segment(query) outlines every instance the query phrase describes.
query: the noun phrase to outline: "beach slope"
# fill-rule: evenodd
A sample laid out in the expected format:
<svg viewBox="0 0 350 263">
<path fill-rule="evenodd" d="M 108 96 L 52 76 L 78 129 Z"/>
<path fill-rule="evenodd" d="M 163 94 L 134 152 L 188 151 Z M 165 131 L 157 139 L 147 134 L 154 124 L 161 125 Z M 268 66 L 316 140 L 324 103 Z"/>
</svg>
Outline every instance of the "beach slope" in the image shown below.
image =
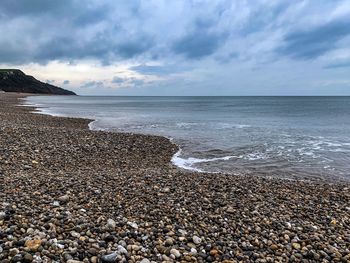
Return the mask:
<svg viewBox="0 0 350 263">
<path fill-rule="evenodd" d="M 0 93 L 0 262 L 120 262 L 151 262 L 283 262 L 304 260 L 311 262 L 350 262 L 350 184 L 345 182 L 289 180 L 259 176 L 238 176 L 219 174 L 194 173 L 180 170 L 169 163 L 177 148 L 165 137 L 90 131 L 87 124 L 92 120 L 54 117 L 33 113 L 34 108 L 17 106 L 25 95 Z"/>
</svg>

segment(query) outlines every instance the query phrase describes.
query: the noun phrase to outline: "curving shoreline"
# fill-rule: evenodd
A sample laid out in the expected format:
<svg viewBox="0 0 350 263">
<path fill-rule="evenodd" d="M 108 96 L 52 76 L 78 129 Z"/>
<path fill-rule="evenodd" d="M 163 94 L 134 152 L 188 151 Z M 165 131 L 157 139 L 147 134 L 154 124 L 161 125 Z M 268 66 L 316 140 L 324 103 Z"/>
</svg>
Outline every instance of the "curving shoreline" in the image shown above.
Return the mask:
<svg viewBox="0 0 350 263">
<path fill-rule="evenodd" d="M 89 131 L 88 124 L 91 120 L 58 117 L 29 113 L 35 108 L 15 106 L 23 95 L 0 93 L 0 171 L 3 183 L 0 193 L 0 262 L 20 261 L 27 262 L 71 262 L 75 260 L 89 262 L 115 262 L 119 261 L 140 262 L 182 261 L 187 262 L 246 262 L 299 261 L 304 259 L 310 262 L 331 261 L 348 262 L 350 258 L 349 244 L 350 240 L 350 184 L 345 182 L 307 181 L 298 180 L 289 181 L 276 178 L 200 173 L 179 170 L 169 162 L 178 149 L 165 137 L 123 133 L 111 133 L 100 131 Z"/>
</svg>

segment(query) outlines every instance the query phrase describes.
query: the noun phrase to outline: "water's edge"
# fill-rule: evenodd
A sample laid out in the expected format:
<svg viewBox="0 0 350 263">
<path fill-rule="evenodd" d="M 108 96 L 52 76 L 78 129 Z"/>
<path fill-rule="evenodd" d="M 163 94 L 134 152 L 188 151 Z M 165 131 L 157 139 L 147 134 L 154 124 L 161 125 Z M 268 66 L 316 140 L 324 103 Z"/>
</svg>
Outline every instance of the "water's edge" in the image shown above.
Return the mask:
<svg viewBox="0 0 350 263">
<path fill-rule="evenodd" d="M 195 168 L 190 165 L 188 165 L 188 160 L 183 158 L 179 157 L 181 155 L 182 151 L 181 147 L 177 144 L 175 143 L 173 138 L 160 135 L 156 135 L 165 138 L 168 140 L 177 147 L 178 151 L 173 155 L 170 161 L 173 165 L 180 169 L 182 169 L 188 171 L 200 173 L 217 173 L 215 172 L 205 171 L 201 169 Z M 55 117 L 72 118 L 88 119 L 85 118 L 75 117 L 66 116 L 61 114 L 56 114 L 51 112 L 45 111 L 45 109 L 49 109 L 39 104 L 34 104 L 30 103 L 28 99 L 31 95 L 25 97 L 20 99 L 24 102 L 23 103 L 18 105 L 18 106 L 27 107 L 31 107 L 35 109 L 31 113 L 37 114 L 41 114 Z M 91 131 L 100 131 L 118 133 L 122 133 L 124 132 L 107 130 L 107 129 L 93 127 L 93 124 L 97 121 L 96 119 L 92 119 L 88 124 L 88 129 Z M 142 135 L 148 135 L 150 134 L 146 134 L 140 133 Z M 137 134 L 138 133 L 132 132 L 133 134 Z"/>
<path fill-rule="evenodd" d="M 214 169 L 210 170 L 212 162 L 220 164 L 226 161 L 231 162 L 235 162 L 235 160 L 241 158 L 242 154 L 240 151 L 232 152 L 228 152 L 221 154 L 209 154 L 206 156 L 192 154 L 187 152 L 189 145 L 186 143 L 191 143 L 192 140 L 184 141 L 170 134 L 154 133 L 150 133 L 146 130 L 140 129 L 136 131 L 131 129 L 118 128 L 118 126 L 109 128 L 109 126 L 104 124 L 98 116 L 79 114 L 73 114 L 69 111 L 56 111 L 55 108 L 46 103 L 37 101 L 31 99 L 36 96 L 28 95 L 20 100 L 24 101 L 17 106 L 27 106 L 32 108 L 34 113 L 57 117 L 70 118 L 76 118 L 88 120 L 87 128 L 92 131 L 100 131 L 124 134 L 122 133 L 130 134 L 152 136 L 158 136 L 167 139 L 172 145 L 176 147 L 177 151 L 174 151 L 169 163 L 176 168 L 190 172 L 214 174 L 222 174 L 242 176 L 248 175 L 261 176 L 268 178 L 274 178 L 290 180 L 315 181 L 326 181 L 330 182 L 343 181 L 349 182 L 348 178 L 340 177 L 332 177 L 327 175 L 319 174 L 310 175 L 306 174 L 294 173 L 290 171 L 281 174 L 270 170 L 271 169 L 263 170 L 260 169 L 250 170 L 245 165 L 237 168 L 236 163 L 223 172 L 220 168 L 215 170 Z"/>
</svg>

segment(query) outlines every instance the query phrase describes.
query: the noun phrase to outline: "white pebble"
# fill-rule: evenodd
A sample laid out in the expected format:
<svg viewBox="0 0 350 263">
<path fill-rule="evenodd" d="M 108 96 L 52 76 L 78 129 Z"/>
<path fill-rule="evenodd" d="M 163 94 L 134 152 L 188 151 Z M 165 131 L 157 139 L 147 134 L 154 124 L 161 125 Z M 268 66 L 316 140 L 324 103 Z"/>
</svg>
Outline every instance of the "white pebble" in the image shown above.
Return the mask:
<svg viewBox="0 0 350 263">
<path fill-rule="evenodd" d="M 135 229 L 138 229 L 138 225 L 134 222 L 127 222 L 128 225 Z"/>
<path fill-rule="evenodd" d="M 200 244 L 201 242 L 201 238 L 200 238 L 197 236 L 193 236 L 193 238 L 192 238 L 194 243 L 196 244 Z"/>
<path fill-rule="evenodd" d="M 107 222 L 107 228 L 113 230 L 114 230 L 116 226 L 116 222 L 112 219 L 108 219 Z"/>
<path fill-rule="evenodd" d="M 170 250 L 170 253 L 176 257 L 174 258 L 178 258 L 181 257 L 181 253 L 176 249 L 175 250 L 174 248 Z"/>
</svg>

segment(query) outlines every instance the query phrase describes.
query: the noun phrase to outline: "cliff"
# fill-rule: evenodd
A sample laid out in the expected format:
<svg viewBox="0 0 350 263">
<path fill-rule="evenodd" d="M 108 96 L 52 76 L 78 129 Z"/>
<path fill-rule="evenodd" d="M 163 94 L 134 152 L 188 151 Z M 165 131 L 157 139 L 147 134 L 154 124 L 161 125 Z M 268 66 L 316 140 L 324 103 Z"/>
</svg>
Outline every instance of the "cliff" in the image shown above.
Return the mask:
<svg viewBox="0 0 350 263">
<path fill-rule="evenodd" d="M 20 70 L 16 69 L 0 69 L 0 90 L 7 92 L 14 92 L 31 93 L 44 94 L 67 95 L 76 95 L 74 92 L 63 89 L 47 83 L 44 83 L 36 79 L 32 76 L 27 75 Z"/>
</svg>

